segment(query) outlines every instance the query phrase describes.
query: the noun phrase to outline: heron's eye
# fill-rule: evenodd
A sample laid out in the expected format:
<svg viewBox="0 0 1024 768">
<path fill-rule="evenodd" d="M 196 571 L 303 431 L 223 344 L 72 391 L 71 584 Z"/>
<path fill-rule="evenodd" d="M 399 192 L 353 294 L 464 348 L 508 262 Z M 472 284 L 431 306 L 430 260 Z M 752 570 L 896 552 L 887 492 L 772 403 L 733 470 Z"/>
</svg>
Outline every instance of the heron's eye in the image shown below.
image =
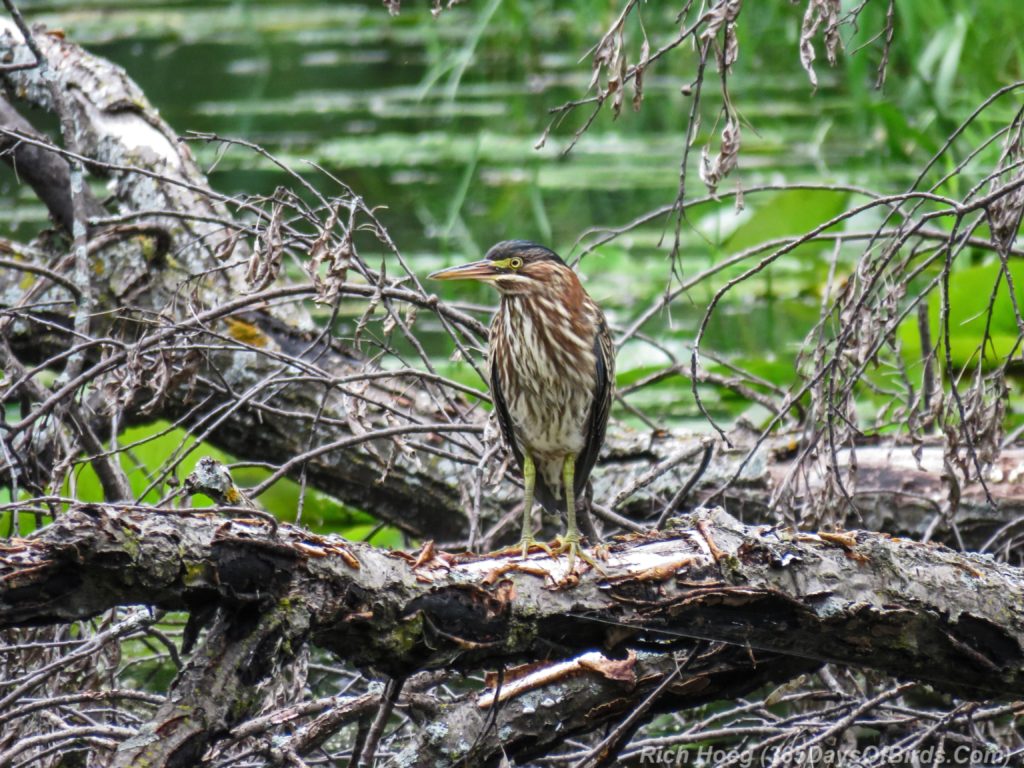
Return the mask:
<svg viewBox="0 0 1024 768">
<path fill-rule="evenodd" d="M 522 267 L 524 261 L 519 257 L 514 257 L 509 260 L 508 265 L 511 269 L 516 270 Z"/>
</svg>

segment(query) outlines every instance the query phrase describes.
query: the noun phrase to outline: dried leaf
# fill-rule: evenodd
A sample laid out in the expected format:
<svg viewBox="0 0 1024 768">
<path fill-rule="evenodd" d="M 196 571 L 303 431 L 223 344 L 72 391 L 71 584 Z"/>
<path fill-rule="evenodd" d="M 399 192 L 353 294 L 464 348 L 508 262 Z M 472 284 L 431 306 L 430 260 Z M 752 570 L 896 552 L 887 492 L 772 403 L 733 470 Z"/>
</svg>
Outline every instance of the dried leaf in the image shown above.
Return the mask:
<svg viewBox="0 0 1024 768">
<path fill-rule="evenodd" d="M 245 278 L 249 288 L 247 293 L 257 293 L 263 290 L 276 280 L 281 268 L 283 249 L 283 242 L 281 234 L 281 227 L 285 208 L 283 204 L 275 201 L 272 207 L 270 219 L 266 226 L 257 238 L 250 257 Z"/>
<path fill-rule="evenodd" d="M 645 35 L 642 43 L 640 57 L 634 69 L 633 89 L 634 93 L 632 104 L 634 111 L 639 111 L 643 98 L 643 80 L 646 69 L 649 63 L 650 51 L 649 39 Z"/>
<path fill-rule="evenodd" d="M 707 187 L 710 193 L 714 194 L 718 185 L 738 164 L 738 157 L 741 144 L 741 133 L 738 121 L 730 114 L 722 131 L 719 152 L 712 158 L 707 146 L 702 147 L 700 171 L 700 177 Z"/>
<path fill-rule="evenodd" d="M 800 34 L 799 47 L 801 64 L 807 73 L 813 87 L 817 89 L 818 81 L 813 65 L 817 57 L 812 41 L 823 24 L 825 28 L 823 35 L 827 58 L 830 64 L 834 66 L 836 62 L 836 53 L 841 43 L 838 31 L 839 17 L 841 10 L 841 0 L 808 0 Z"/>
<path fill-rule="evenodd" d="M 636 675 L 635 666 L 637 658 L 635 650 L 630 649 L 625 659 L 594 658 L 590 657 L 580 660 L 580 667 L 599 673 L 607 679 L 626 683 L 631 686 L 636 684 Z"/>
<path fill-rule="evenodd" d="M 421 567 L 426 563 L 432 560 L 435 554 L 435 545 L 433 540 L 427 540 L 423 545 L 416 559 L 412 565 L 413 570 L 414 569 Z"/>
<path fill-rule="evenodd" d="M 333 232 L 339 221 L 341 203 L 337 203 L 333 208 L 319 235 L 310 250 L 310 258 L 305 270 L 317 290 L 317 301 L 321 303 L 330 303 L 336 298 L 345 282 L 354 252 L 350 230 L 344 229 L 340 241 L 335 242 Z"/>
<path fill-rule="evenodd" d="M 217 245 L 213 254 L 218 261 L 227 261 L 233 254 L 238 242 L 242 235 L 241 230 L 231 229 L 227 234 Z"/>
</svg>

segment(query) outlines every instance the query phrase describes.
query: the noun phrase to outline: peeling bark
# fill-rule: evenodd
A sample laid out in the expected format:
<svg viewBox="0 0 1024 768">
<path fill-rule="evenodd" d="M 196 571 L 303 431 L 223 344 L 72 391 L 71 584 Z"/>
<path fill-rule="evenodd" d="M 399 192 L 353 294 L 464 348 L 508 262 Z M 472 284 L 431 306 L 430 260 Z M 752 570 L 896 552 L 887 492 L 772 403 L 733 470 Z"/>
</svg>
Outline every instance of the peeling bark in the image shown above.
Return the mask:
<svg viewBox="0 0 1024 768">
<path fill-rule="evenodd" d="M 191 610 L 195 621 L 214 615 L 201 646 L 175 683 L 164 706 L 140 734 L 122 745 L 115 765 L 130 765 L 144 757 L 157 765 L 186 765 L 251 710 L 258 692 L 307 640 L 361 667 L 400 678 L 425 669 L 505 668 L 506 673 L 453 707 L 444 729 L 435 721 L 407 746 L 414 765 L 452 765 L 457 757 L 485 762 L 502 750 L 525 757 L 637 707 L 691 653 L 683 674 L 665 690 L 653 712 L 734 696 L 814 670 L 825 661 L 873 669 L 969 697 L 1024 695 L 1024 572 L 991 559 L 867 532 L 807 534 L 742 524 L 718 509 L 687 516 L 660 534 L 625 537 L 611 546 L 602 574 L 590 568 L 567 577 L 564 558 L 454 555 L 434 551 L 417 558 L 281 525 L 276 539 L 263 521 L 223 520 L 211 514 L 179 514 L 105 505 L 77 507 L 30 539 L 9 541 L 0 557 L 0 629 L 86 619 L 119 604 Z M 548 659 L 523 672 L 509 668 L 530 659 Z"/>
<path fill-rule="evenodd" d="M 211 515 L 175 515 L 91 504 L 67 514 L 32 539 L 11 541 L 0 565 L 0 628 L 84 619 L 116 605 L 140 603 L 173 610 L 203 604 L 256 605 L 285 589 L 308 616 L 311 640 L 346 659 L 396 677 L 438 666 L 470 667 L 547 656 L 565 657 L 591 648 L 657 647 L 681 638 L 733 643 L 759 651 L 875 668 L 901 678 L 921 680 L 951 691 L 978 696 L 1024 693 L 1024 576 L 1020 570 L 988 558 L 865 532 L 807 534 L 742 524 L 720 511 L 690 515 L 664 533 L 629 537 L 612 544 L 603 574 L 592 570 L 566 577 L 565 562 L 538 555 L 523 562 L 510 557 L 436 554 L 422 564 L 405 555 L 282 526 L 275 541 L 262 525 L 238 520 L 225 522 Z"/>
<path fill-rule="evenodd" d="M 685 670 L 653 703 L 653 714 L 690 708 L 711 701 L 740 697 L 764 685 L 786 680 L 818 668 L 820 661 L 753 651 L 739 646 L 697 643 L 683 639 L 669 645 L 677 650 L 640 650 L 621 659 L 609 659 L 593 651 L 585 656 L 598 656 L 627 670 L 617 678 L 603 672 L 598 664 L 554 675 L 543 684 L 503 700 L 499 707 L 484 706 L 497 687 L 484 694 L 471 694 L 447 708 L 443 722 L 427 713 L 418 717 L 415 707 L 409 707 L 414 717 L 424 726 L 402 751 L 384 764 L 390 768 L 430 768 L 453 765 L 495 765 L 501 755 L 522 762 L 547 753 L 554 747 L 573 736 L 622 719 L 643 703 L 664 682 L 685 664 Z M 503 689 L 511 688 L 514 669 L 502 675 Z M 539 664 L 541 672 L 558 664 Z"/>
<path fill-rule="evenodd" d="M 185 768 L 197 765 L 211 742 L 226 735 L 231 727 L 256 713 L 263 700 L 262 690 L 272 686 L 284 667 L 294 660 L 296 650 L 301 648 L 306 629 L 302 612 L 291 611 L 285 598 L 276 605 L 241 605 L 219 609 L 202 642 L 175 681 L 168 697 L 151 719 L 135 735 L 121 743 L 110 765 L 114 768 L 132 768 L 139 765 Z"/>
</svg>

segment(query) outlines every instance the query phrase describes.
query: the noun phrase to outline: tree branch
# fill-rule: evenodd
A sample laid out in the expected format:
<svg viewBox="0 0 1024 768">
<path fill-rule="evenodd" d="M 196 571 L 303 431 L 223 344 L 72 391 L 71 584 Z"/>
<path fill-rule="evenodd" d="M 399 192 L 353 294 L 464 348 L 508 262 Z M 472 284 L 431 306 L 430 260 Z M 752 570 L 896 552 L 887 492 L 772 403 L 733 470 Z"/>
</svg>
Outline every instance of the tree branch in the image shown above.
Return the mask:
<svg viewBox="0 0 1024 768">
<path fill-rule="evenodd" d="M 609 644 L 619 649 L 697 637 L 765 651 L 872 668 L 970 695 L 1024 692 L 1024 618 L 1016 609 L 1024 584 L 1024 572 L 988 558 L 865 532 L 806 534 L 743 525 L 721 511 L 695 514 L 659 535 L 634 536 L 613 545 L 604 569 L 566 578 L 564 563 L 540 555 L 524 562 L 504 556 L 437 555 L 420 565 L 413 558 L 283 525 L 273 541 L 262 524 L 107 505 L 79 506 L 30 539 L 11 541 L 0 561 L 0 628 L 82 619 L 117 605 L 141 603 L 174 610 L 212 601 L 220 605 L 255 604 L 285 584 L 308 617 L 313 642 L 351 661 L 397 677 L 440 664 L 468 667 L 542 655 L 567 655 Z"/>
<path fill-rule="evenodd" d="M 70 174 L 67 162 L 53 151 L 47 151 L 34 144 L 21 141 L 18 135 L 29 136 L 42 143 L 47 140 L 4 99 L 0 96 L 0 157 L 11 166 L 19 178 L 30 185 L 40 200 L 46 205 L 51 217 L 67 234 L 71 234 L 74 217 L 70 184 Z M 83 187 L 82 192 L 89 217 L 98 217 L 106 212 L 87 187 Z"/>
</svg>

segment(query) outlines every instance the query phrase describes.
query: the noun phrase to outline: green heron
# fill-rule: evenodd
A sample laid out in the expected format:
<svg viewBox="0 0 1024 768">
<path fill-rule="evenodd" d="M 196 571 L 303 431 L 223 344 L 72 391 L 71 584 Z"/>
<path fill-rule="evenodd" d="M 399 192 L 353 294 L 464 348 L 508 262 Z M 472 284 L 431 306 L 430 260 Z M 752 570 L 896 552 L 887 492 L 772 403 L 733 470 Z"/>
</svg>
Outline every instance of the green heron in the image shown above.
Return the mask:
<svg viewBox="0 0 1024 768">
<path fill-rule="evenodd" d="M 503 436 L 523 474 L 525 494 L 520 545 L 523 558 L 534 545 L 554 554 L 568 553 L 568 569 L 571 574 L 577 556 L 595 566 L 593 560 L 580 550 L 580 535 L 576 521 L 575 499 L 582 492 L 602 446 L 614 384 L 613 348 L 603 314 L 584 289 L 575 273 L 550 249 L 529 241 L 515 240 L 496 243 L 482 260 L 430 274 L 433 279 L 472 279 L 493 283 L 501 294 L 500 305 L 490 327 L 489 348 L 490 390 Z M 558 538 L 554 551 L 535 541 L 530 523 L 534 498 L 547 510 L 555 513 L 563 503 L 567 516 L 566 535 Z"/>
</svg>

